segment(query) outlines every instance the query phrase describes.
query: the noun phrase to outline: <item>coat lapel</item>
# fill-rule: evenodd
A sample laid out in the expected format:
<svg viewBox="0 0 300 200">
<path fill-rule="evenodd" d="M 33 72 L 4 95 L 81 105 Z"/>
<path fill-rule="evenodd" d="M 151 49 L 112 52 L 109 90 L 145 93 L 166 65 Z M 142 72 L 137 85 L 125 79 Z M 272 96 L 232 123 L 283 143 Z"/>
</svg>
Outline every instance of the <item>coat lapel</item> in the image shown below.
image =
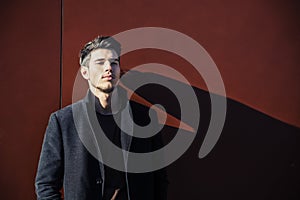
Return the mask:
<svg viewBox="0 0 300 200">
<path fill-rule="evenodd" d="M 133 121 L 130 114 L 131 114 L 131 110 L 129 102 L 127 102 L 126 107 L 122 110 L 121 115 L 121 144 L 122 146 L 124 159 L 125 163 L 125 167 L 126 167 L 128 159 L 128 153 L 130 149 L 133 133 Z"/>
<path fill-rule="evenodd" d="M 94 124 L 99 124 L 96 114 L 95 109 L 95 99 L 89 90 L 85 98 L 77 104 L 74 104 L 73 108 L 73 115 L 77 131 L 80 138 L 83 143 L 89 145 L 84 145 L 92 155 L 99 160 L 102 160 L 101 148 L 98 142 L 100 138 L 98 136 L 102 134 L 97 134 L 97 127 L 94 126 Z M 125 170 L 127 171 L 128 156 L 131 144 L 133 133 L 133 121 L 131 117 L 131 110 L 129 101 L 127 101 L 125 108 L 121 112 L 121 145 L 123 150 L 123 154 L 125 165 Z M 104 166 L 102 162 L 99 162 L 99 166 L 103 183 L 102 186 L 102 195 L 104 191 L 104 183 L 105 179 L 104 172 Z"/>
<path fill-rule="evenodd" d="M 103 160 L 100 148 L 95 130 L 97 130 L 93 125 L 93 124 L 98 123 L 97 117 L 96 116 L 94 104 L 94 100 L 91 96 L 89 90 L 85 98 L 81 101 L 77 103 L 72 105 L 73 117 L 74 121 L 78 135 L 81 141 L 90 153 L 99 161 L 99 160 Z M 103 163 L 99 162 L 98 161 L 102 182 L 104 183 L 105 179 L 104 174 L 104 167 Z M 102 184 L 102 195 L 104 191 L 104 184 Z"/>
</svg>

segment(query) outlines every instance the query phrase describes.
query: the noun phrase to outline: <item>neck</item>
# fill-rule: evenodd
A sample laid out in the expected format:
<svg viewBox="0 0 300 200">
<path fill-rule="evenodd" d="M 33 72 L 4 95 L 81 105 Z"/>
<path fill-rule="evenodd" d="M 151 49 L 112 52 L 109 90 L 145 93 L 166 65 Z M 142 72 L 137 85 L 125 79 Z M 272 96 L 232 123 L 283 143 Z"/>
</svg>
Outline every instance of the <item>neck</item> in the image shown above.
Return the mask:
<svg viewBox="0 0 300 200">
<path fill-rule="evenodd" d="M 101 106 L 100 111 L 103 114 L 114 114 L 118 112 L 121 106 L 118 99 L 118 95 L 116 94 L 115 96 L 115 93 L 112 99 L 112 92 L 110 93 L 106 93 L 102 91 L 97 88 L 93 87 L 90 87 L 91 92 L 98 98 Z M 112 108 L 112 104 L 114 105 L 113 110 Z"/>
</svg>

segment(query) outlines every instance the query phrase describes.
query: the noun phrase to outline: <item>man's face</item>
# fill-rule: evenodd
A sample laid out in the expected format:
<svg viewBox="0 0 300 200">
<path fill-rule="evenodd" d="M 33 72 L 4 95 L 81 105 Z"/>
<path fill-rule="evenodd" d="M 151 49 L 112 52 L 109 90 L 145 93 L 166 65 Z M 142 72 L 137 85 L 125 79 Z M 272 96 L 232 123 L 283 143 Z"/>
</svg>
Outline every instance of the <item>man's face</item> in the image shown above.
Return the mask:
<svg viewBox="0 0 300 200">
<path fill-rule="evenodd" d="M 88 63 L 88 67 L 82 67 L 81 72 L 84 78 L 88 80 L 90 88 L 94 87 L 103 92 L 108 93 L 112 92 L 120 77 L 120 72 L 119 59 L 117 54 L 114 50 L 106 49 L 96 49 L 91 52 L 91 56 L 89 61 Z"/>
</svg>

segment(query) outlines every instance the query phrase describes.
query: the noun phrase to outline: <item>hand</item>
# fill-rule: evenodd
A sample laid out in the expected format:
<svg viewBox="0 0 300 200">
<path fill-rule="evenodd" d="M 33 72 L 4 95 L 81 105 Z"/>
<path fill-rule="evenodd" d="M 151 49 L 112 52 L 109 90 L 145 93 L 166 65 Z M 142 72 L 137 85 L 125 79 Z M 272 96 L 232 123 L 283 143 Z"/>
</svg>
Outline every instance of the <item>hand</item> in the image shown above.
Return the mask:
<svg viewBox="0 0 300 200">
<path fill-rule="evenodd" d="M 111 199 L 111 200 L 115 200 L 117 196 L 120 189 L 116 189 Z"/>
</svg>

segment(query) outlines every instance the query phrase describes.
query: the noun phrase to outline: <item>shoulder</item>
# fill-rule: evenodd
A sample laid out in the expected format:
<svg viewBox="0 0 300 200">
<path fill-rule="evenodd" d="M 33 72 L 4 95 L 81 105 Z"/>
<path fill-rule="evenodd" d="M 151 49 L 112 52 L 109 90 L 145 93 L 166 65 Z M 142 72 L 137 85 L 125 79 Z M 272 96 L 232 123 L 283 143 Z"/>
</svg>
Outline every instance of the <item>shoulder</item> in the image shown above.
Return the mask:
<svg viewBox="0 0 300 200">
<path fill-rule="evenodd" d="M 73 120 L 73 112 L 74 108 L 82 107 L 82 106 L 84 103 L 83 99 L 78 101 L 72 104 L 66 106 L 61 109 L 60 109 L 56 111 L 51 114 L 50 118 L 56 118 L 59 122 L 64 123 Z"/>
</svg>

